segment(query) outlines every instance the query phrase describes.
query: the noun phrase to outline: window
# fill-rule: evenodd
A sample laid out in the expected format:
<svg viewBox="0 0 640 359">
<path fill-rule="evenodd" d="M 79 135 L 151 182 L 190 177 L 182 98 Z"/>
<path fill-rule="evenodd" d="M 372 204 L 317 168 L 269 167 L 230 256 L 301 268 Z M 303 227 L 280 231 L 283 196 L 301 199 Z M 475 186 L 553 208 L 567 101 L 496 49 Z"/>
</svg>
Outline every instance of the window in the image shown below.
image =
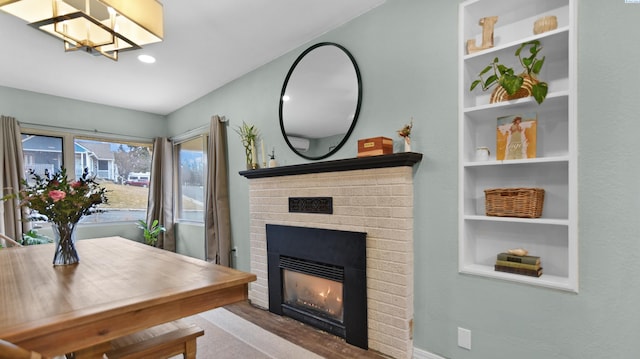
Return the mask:
<svg viewBox="0 0 640 359">
<path fill-rule="evenodd" d="M 82 223 L 95 223 L 133 221 L 146 218 L 148 199 L 148 190 L 151 167 L 152 148 L 150 144 L 130 143 L 125 143 L 108 140 L 91 138 L 83 138 L 77 137 L 75 141 L 75 161 L 76 175 L 79 176 L 86 167 L 90 174 L 96 176 L 96 180 L 107 189 L 108 205 L 101 206 L 104 212 L 83 218 Z"/>
<path fill-rule="evenodd" d="M 22 142 L 25 172 L 24 176 L 29 182 L 28 174 L 31 169 L 40 176 L 44 176 L 49 173 L 53 173 L 60 169 L 63 164 L 63 137 L 48 136 L 33 134 L 26 134 L 22 133 Z"/>
<path fill-rule="evenodd" d="M 201 135 L 199 136 L 179 143 L 175 145 L 175 152 L 177 156 L 178 175 L 179 191 L 176 202 L 178 206 L 177 215 L 177 220 L 204 222 L 204 213 L 205 179 L 207 135 Z"/>
<path fill-rule="evenodd" d="M 133 221 L 146 218 L 146 213 L 148 201 L 148 190 L 151 168 L 152 144 L 148 143 L 121 142 L 108 139 L 83 137 L 75 137 L 69 133 L 61 134 L 50 131 L 34 130 L 25 130 L 22 135 L 22 143 L 24 156 L 25 178 L 31 169 L 41 176 L 57 171 L 63 166 L 67 168 L 68 176 L 78 178 L 87 169 L 90 175 L 95 176 L 97 181 L 109 191 L 107 195 L 109 200 L 109 204 L 100 206 L 103 212 L 84 217 L 80 223 L 95 223 Z M 44 226 L 49 224 L 44 222 L 38 225 Z M 73 162 L 73 165 L 64 164 Z"/>
</svg>

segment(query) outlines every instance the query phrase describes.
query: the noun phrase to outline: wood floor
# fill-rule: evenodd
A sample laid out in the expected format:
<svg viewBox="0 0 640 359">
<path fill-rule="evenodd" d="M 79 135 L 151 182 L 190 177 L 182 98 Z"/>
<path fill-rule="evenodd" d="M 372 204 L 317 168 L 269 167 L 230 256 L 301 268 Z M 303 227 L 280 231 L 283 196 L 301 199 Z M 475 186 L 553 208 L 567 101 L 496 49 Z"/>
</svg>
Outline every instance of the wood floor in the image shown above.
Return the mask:
<svg viewBox="0 0 640 359">
<path fill-rule="evenodd" d="M 388 357 L 370 350 L 366 350 L 347 344 L 344 339 L 328 333 L 319 330 L 290 318 L 273 314 L 266 310 L 253 306 L 247 302 L 241 302 L 224 307 L 226 309 L 266 330 L 319 355 L 325 358 L 331 359 L 354 358 L 361 358 L 382 359 Z"/>
</svg>

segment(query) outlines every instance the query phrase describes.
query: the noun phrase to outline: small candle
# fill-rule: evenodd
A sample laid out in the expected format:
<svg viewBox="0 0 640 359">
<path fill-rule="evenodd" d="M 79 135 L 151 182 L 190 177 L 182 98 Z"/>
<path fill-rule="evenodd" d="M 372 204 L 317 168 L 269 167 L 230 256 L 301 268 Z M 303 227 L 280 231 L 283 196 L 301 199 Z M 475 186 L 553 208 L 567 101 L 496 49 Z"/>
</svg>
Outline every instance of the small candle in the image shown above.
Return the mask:
<svg viewBox="0 0 640 359">
<path fill-rule="evenodd" d="M 261 147 L 262 161 L 263 165 L 266 164 L 266 160 L 264 144 L 264 140 L 262 138 L 261 141 Z"/>
</svg>

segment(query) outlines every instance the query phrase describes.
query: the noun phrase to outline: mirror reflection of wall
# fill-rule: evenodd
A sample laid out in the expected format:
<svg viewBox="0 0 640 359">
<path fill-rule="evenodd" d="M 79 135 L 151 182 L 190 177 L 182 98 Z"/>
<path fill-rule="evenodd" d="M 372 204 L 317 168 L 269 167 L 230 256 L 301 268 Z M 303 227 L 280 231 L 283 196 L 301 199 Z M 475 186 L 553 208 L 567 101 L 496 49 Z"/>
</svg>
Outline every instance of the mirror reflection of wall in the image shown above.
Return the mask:
<svg viewBox="0 0 640 359">
<path fill-rule="evenodd" d="M 341 46 L 333 43 L 319 43 L 306 50 L 297 58 L 288 73 L 282 89 L 280 103 L 280 125 L 284 136 L 291 149 L 299 155 L 308 159 L 320 159 L 325 158 L 336 152 L 346 141 L 356 123 L 361 103 L 361 87 L 360 74 L 355 61 L 349 52 Z"/>
</svg>

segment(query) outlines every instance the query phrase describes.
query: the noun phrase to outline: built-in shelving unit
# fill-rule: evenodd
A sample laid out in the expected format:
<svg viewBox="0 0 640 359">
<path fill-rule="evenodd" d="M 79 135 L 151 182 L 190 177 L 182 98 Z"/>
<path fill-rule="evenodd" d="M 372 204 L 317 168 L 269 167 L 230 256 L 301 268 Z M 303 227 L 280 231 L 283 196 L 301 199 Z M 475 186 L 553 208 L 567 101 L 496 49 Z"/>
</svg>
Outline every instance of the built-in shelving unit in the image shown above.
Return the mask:
<svg viewBox="0 0 640 359">
<path fill-rule="evenodd" d="M 460 4 L 459 13 L 459 272 L 467 274 L 483 276 L 576 292 L 578 288 L 577 189 L 576 56 L 576 0 L 471 0 Z M 474 91 L 468 91 L 478 73 L 496 57 L 502 62 L 517 69 L 521 68 L 514 53 L 521 43 L 538 39 L 543 47 L 541 54 L 546 59 L 538 79 L 549 83 L 549 92 L 544 102 L 538 105 L 532 97 L 490 104 L 491 90 L 483 92 L 479 85 Z M 497 117 L 531 112 L 538 114 L 537 135 L 537 156 L 533 159 L 497 161 L 495 157 Z M 542 218 L 491 217 L 485 215 L 484 189 L 503 187 L 538 187 L 546 189 Z M 533 255 L 541 257 L 544 274 L 540 278 L 494 271 L 496 254 L 511 248 L 525 248 Z M 482 27 L 478 25 L 480 18 L 498 15 L 494 30 L 494 47 L 467 55 L 466 41 L 475 38 L 478 45 L 482 42 Z M 548 15 L 557 16 L 558 28 L 534 36 L 533 28 L 535 20 Z M 491 157 L 486 161 L 475 161 L 475 149 L 482 146 L 490 147 Z"/>
</svg>

